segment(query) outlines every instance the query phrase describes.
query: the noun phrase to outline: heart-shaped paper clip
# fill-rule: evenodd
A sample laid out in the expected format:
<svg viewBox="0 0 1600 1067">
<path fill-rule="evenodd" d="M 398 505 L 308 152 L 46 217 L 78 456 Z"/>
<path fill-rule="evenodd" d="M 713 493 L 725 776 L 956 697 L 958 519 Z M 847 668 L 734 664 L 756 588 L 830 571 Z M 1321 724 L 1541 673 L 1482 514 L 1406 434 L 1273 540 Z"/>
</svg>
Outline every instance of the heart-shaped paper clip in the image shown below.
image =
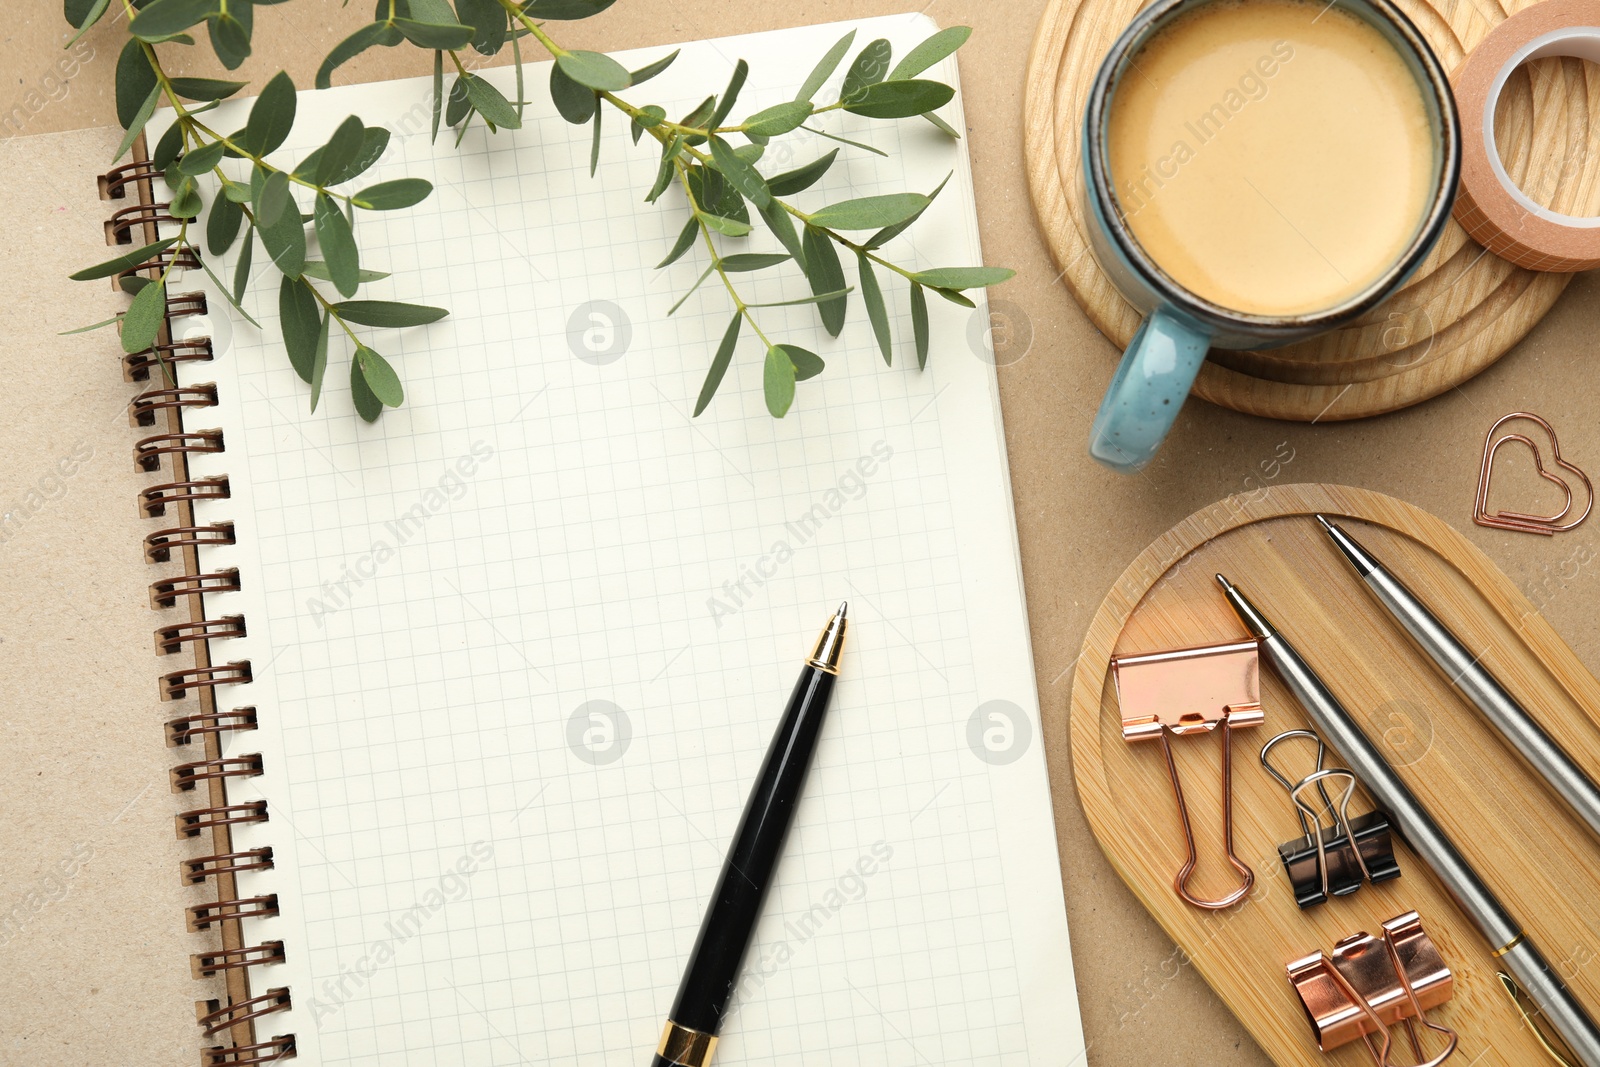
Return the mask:
<svg viewBox="0 0 1600 1067">
<path fill-rule="evenodd" d="M 1586 520 L 1594 505 L 1594 489 L 1589 477 L 1582 469 L 1562 458 L 1556 434 L 1549 422 L 1534 413 L 1514 412 L 1499 418 L 1491 427 L 1485 440 L 1473 520 L 1481 526 L 1548 536 L 1572 530 Z M 1563 509 L 1554 515 L 1541 516 L 1509 511 L 1488 512 L 1488 506 L 1494 462 L 1501 445 L 1517 440 L 1532 451 L 1538 476 L 1561 487 L 1567 500 Z M 1497 438 L 1496 433 L 1503 424 L 1515 419 L 1526 419 L 1539 425 L 1548 437 L 1554 466 L 1571 473 L 1582 485 L 1586 499 L 1582 512 L 1574 519 L 1566 519 L 1573 509 L 1574 495 L 1572 484 L 1546 467 L 1540 446 L 1524 434 L 1512 432 Z"/>
</svg>

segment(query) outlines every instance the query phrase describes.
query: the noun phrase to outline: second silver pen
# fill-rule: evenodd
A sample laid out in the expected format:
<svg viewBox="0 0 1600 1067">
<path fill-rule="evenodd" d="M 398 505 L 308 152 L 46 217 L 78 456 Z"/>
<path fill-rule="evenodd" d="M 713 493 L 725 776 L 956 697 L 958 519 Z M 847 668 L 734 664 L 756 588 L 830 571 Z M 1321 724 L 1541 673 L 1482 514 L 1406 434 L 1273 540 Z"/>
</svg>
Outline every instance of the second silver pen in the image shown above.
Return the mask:
<svg viewBox="0 0 1600 1067">
<path fill-rule="evenodd" d="M 1233 610 L 1259 642 L 1264 657 L 1301 704 L 1314 725 L 1360 779 L 1375 800 L 1390 812 L 1405 841 L 1430 866 L 1494 951 L 1585 1067 L 1600 1067 L 1600 1030 L 1491 890 L 1316 673 L 1245 595 L 1218 573 L 1217 578 Z"/>
<path fill-rule="evenodd" d="M 1600 840 L 1600 789 L 1567 753 L 1507 691 L 1456 636 L 1399 580 L 1346 532 L 1319 513 L 1318 520 L 1361 579 L 1370 593 L 1394 618 L 1438 669 L 1483 715 L 1587 825 L 1592 833 Z"/>
</svg>

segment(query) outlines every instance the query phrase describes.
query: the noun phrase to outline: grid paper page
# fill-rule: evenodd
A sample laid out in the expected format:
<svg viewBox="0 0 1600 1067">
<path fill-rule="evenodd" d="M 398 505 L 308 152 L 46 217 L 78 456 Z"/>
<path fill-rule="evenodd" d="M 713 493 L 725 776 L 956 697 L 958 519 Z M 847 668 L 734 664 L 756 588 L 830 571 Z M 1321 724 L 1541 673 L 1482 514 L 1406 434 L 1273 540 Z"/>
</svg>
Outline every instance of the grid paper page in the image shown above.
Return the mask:
<svg viewBox="0 0 1600 1067">
<path fill-rule="evenodd" d="M 761 310 L 762 328 L 827 360 L 781 422 L 764 412 L 760 347 L 748 335 L 707 413 L 689 415 L 731 305 L 711 283 L 666 317 L 705 265 L 703 251 L 655 271 L 686 217 L 680 191 L 642 205 L 659 153 L 631 143 L 614 113 L 591 180 L 588 129 L 564 124 L 547 101 L 547 67 L 531 66 L 525 128 L 429 145 L 429 79 L 301 94 L 299 126 L 276 161 L 297 162 L 351 112 L 395 131 L 388 154 L 359 184 L 418 175 L 437 187 L 418 208 L 358 215 L 363 266 L 394 272 L 359 295 L 448 305 L 450 317 L 427 328 L 366 333 L 403 375 L 407 403 L 368 426 L 353 414 L 339 340 L 318 412 L 280 349 L 275 276 L 259 270 L 246 297 L 260 332 L 211 293 L 211 315 L 179 329 L 214 336 L 218 358 L 185 378 L 218 383 L 222 406 L 194 421 L 225 430 L 227 453 L 195 462 L 196 475 L 229 474 L 233 498 L 204 507 L 199 521 L 235 521 L 239 545 L 206 553 L 205 569 L 240 568 L 243 592 L 208 598 L 209 614 L 243 613 L 249 635 L 216 647 L 216 661 L 251 660 L 255 681 L 221 694 L 227 705 L 258 707 L 260 730 L 230 737 L 230 754 L 262 752 L 266 775 L 234 785 L 234 799 L 267 798 L 271 821 L 238 830 L 236 848 L 274 847 L 277 869 L 246 877 L 241 894 L 279 893 L 281 916 L 248 922 L 248 941 L 282 940 L 288 961 L 253 974 L 254 988 L 291 987 L 293 1011 L 264 1018 L 263 1035 L 295 1032 L 303 1064 L 642 1064 L 654 1046 L 747 793 L 810 641 L 839 600 L 850 601 L 851 635 L 827 725 L 717 1053 L 719 1064 L 1078 1063 L 1082 1051 L 993 368 L 984 358 L 985 315 L 933 299 L 929 367 L 917 371 L 906 288 L 884 273 L 897 345 L 886 369 L 859 306 L 839 340 L 826 337 L 809 306 Z M 830 112 L 822 127 L 884 148 L 887 159 L 850 148 L 800 206 L 951 182 L 922 220 L 885 253 L 916 268 L 982 263 L 966 149 L 923 122 L 873 122 Z M 743 57 L 753 68 L 739 114 L 786 99 L 845 25 L 695 43 L 639 99 L 686 112 Z M 936 26 L 910 14 L 860 22 L 857 45 L 883 35 L 901 55 Z M 737 276 L 748 300 L 778 300 L 807 291 L 796 269 Z M 800 165 L 836 144 L 804 133 L 772 147 Z M 241 125 L 247 104 L 230 104 L 213 129 Z M 511 70 L 487 73 L 511 97 Z M 666 48 L 622 57 L 636 68 Z M 212 267 L 229 278 L 238 249 Z M 752 250 L 778 247 L 759 229 Z M 952 60 L 927 76 L 956 78 Z"/>
</svg>

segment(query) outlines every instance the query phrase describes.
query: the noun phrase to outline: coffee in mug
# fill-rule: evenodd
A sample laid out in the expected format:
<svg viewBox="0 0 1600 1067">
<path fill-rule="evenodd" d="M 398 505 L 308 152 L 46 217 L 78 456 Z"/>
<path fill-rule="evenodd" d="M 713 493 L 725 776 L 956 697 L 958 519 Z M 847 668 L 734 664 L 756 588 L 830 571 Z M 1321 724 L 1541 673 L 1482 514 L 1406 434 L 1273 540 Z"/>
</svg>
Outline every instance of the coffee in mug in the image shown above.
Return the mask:
<svg viewBox="0 0 1600 1067">
<path fill-rule="evenodd" d="M 1108 129 L 1112 185 L 1134 237 L 1155 262 L 1184 288 L 1225 308 L 1267 315 L 1296 314 L 1330 307 L 1364 290 L 1400 257 L 1421 224 L 1434 193 L 1437 138 L 1420 85 L 1401 55 L 1371 23 L 1335 5 L 1305 0 L 1216 0 L 1177 16 L 1139 49 L 1111 107 Z"/>
</svg>

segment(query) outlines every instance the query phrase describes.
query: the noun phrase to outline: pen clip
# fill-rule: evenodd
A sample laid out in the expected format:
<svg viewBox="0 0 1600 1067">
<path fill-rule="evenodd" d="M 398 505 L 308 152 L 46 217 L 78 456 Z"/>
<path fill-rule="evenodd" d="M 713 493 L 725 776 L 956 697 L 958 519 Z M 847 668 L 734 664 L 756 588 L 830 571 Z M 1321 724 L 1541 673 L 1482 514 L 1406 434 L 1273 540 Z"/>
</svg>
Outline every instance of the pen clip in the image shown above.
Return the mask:
<svg viewBox="0 0 1600 1067">
<path fill-rule="evenodd" d="M 1559 1034 L 1548 1034 L 1540 1024 L 1539 1018 L 1543 1013 L 1510 974 L 1497 971 L 1497 977 L 1527 1026 L 1532 1032 L 1541 1046 L 1554 1062 L 1562 1067 L 1577 1067 L 1576 1057 Z"/>
</svg>

